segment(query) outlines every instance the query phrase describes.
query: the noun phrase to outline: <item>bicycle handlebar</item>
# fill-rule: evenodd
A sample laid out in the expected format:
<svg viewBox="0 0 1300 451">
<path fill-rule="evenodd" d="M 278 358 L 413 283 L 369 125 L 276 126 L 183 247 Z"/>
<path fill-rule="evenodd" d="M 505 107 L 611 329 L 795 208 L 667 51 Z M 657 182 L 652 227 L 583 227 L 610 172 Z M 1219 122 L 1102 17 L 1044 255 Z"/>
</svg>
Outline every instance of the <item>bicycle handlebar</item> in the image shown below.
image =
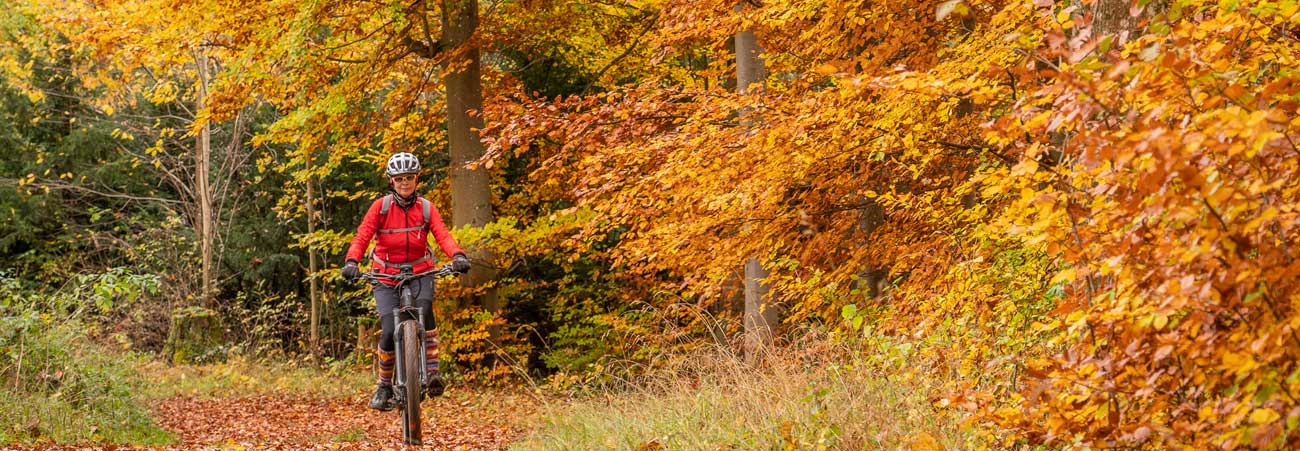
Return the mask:
<svg viewBox="0 0 1300 451">
<path fill-rule="evenodd" d="M 424 272 L 409 274 L 389 274 L 374 272 L 365 272 L 361 273 L 360 278 L 373 282 L 380 282 L 385 280 L 398 282 L 400 284 L 418 278 L 430 275 L 436 277 L 440 277 L 450 275 L 458 275 L 463 274 L 452 269 L 452 264 L 445 264 L 441 266 Z"/>
</svg>

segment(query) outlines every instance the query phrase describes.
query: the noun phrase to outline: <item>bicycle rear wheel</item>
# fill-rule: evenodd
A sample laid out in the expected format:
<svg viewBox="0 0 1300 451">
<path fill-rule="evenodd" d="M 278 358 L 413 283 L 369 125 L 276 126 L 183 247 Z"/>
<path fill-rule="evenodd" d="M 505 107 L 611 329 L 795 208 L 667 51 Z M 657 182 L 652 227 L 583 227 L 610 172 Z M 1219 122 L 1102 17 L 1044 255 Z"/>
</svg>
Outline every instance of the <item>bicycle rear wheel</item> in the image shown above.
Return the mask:
<svg viewBox="0 0 1300 451">
<path fill-rule="evenodd" d="M 422 394 L 421 385 L 423 366 L 424 349 L 420 340 L 420 331 L 414 321 L 404 321 L 400 327 L 403 353 L 402 366 L 399 370 L 403 372 L 405 383 L 404 387 L 405 405 L 402 414 L 403 433 L 405 442 L 411 445 L 422 445 L 422 437 L 420 411 L 420 403 Z"/>
</svg>

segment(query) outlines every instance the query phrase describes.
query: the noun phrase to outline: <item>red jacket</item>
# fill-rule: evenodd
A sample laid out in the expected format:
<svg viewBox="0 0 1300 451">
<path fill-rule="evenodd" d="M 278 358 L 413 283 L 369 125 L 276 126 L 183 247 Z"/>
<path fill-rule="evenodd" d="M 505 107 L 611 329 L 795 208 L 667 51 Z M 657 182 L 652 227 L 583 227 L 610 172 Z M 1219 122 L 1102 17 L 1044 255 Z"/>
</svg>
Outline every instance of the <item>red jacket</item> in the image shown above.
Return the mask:
<svg viewBox="0 0 1300 451">
<path fill-rule="evenodd" d="M 428 243 L 428 233 L 432 232 L 436 241 L 445 254 L 449 256 L 464 252 L 448 231 L 437 209 L 427 200 L 421 197 L 407 208 L 402 208 L 392 201 L 386 214 L 381 213 L 385 200 L 390 196 L 384 196 L 372 203 L 359 226 L 346 255 L 346 259 L 360 262 L 372 238 L 376 243 L 371 255 L 373 261 L 372 270 L 388 274 L 397 274 L 401 270 L 394 265 L 416 262 L 413 266 L 413 272 L 420 272 L 432 269 L 437 259 L 432 254 L 432 250 Z M 429 218 L 426 225 L 423 204 L 428 203 Z"/>
</svg>

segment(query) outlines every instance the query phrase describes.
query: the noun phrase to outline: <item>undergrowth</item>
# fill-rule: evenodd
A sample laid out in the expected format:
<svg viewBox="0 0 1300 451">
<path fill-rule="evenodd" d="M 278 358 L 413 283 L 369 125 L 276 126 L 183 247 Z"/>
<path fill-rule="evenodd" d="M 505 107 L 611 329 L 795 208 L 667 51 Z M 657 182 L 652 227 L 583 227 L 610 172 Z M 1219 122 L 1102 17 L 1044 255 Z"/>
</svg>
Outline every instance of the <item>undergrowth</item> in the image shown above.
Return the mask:
<svg viewBox="0 0 1300 451">
<path fill-rule="evenodd" d="M 84 299 L 70 295 L 66 297 L 47 296 L 23 288 L 17 280 L 0 275 L 0 407 L 0 444 L 29 443 L 116 443 L 161 444 L 174 441 L 170 435 L 157 427 L 135 395 L 146 384 L 132 368 L 141 357 L 109 351 L 91 340 L 81 319 L 85 309 Z M 79 289 L 68 289 L 63 292 L 86 292 Z"/>
</svg>

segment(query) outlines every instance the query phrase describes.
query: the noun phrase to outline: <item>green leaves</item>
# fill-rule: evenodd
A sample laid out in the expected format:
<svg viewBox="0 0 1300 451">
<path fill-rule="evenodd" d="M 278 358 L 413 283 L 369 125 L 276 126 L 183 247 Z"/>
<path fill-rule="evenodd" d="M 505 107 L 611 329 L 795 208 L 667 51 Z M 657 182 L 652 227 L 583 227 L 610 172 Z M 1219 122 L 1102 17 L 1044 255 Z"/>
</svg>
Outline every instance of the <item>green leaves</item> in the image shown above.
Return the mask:
<svg viewBox="0 0 1300 451">
<path fill-rule="evenodd" d="M 861 331 L 866 316 L 858 310 L 856 304 L 846 304 L 841 309 L 841 316 L 851 327 L 853 331 Z"/>
</svg>

